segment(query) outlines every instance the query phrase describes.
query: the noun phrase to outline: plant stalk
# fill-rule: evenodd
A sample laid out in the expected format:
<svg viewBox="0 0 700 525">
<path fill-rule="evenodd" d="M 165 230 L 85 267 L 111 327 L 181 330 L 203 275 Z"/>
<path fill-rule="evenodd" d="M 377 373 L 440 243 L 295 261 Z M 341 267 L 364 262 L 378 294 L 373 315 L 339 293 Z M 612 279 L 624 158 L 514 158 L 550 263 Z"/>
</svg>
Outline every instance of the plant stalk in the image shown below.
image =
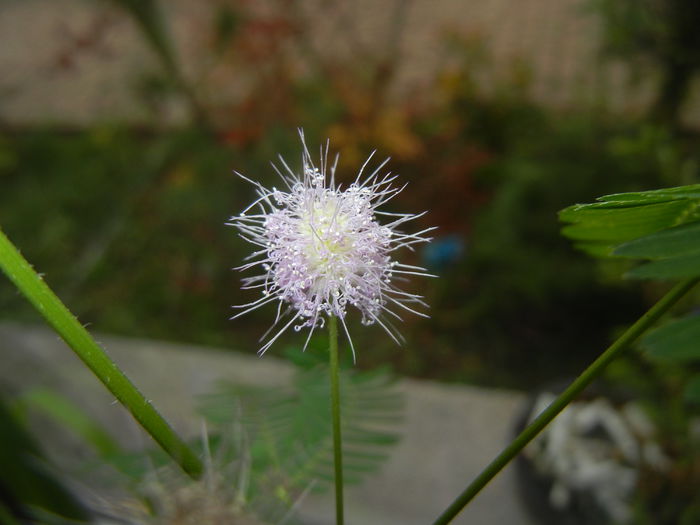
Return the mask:
<svg viewBox="0 0 700 525">
<path fill-rule="evenodd" d="M 633 343 L 694 286 L 700 281 L 697 277 L 680 282 L 676 285 L 641 317 L 618 339 L 585 370 L 534 420 L 491 462 L 435 521 L 433 525 L 443 525 L 451 522 L 477 494 L 580 393 L 603 371 L 605 367 Z"/>
<path fill-rule="evenodd" d="M 343 482 L 342 443 L 340 408 L 340 390 L 338 348 L 338 335 L 337 318 L 332 315 L 329 318 L 329 354 L 331 397 L 332 427 L 333 431 L 334 467 L 335 493 L 336 525 L 343 525 L 344 521 Z"/>
<path fill-rule="evenodd" d="M 201 476 L 203 468 L 199 459 L 151 404 L 95 341 L 77 319 L 53 292 L 0 229 L 0 268 L 66 343 L 114 396 L 126 407 L 141 425 L 187 474 L 196 479 Z"/>
</svg>

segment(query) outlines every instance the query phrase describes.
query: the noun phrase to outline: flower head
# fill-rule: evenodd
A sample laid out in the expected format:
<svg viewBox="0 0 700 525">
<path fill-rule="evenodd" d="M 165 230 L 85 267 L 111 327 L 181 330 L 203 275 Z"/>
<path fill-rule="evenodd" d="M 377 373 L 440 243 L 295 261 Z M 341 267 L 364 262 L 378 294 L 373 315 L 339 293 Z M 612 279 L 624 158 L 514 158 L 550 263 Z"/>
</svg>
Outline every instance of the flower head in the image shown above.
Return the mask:
<svg viewBox="0 0 700 525">
<path fill-rule="evenodd" d="M 361 314 L 364 325 L 378 323 L 397 343 L 402 337 L 386 318 L 385 313 L 400 320 L 395 307 L 424 316 L 409 305 L 417 304 L 427 307 L 419 296 L 402 291 L 393 284 L 407 274 L 429 276 L 423 268 L 399 263 L 392 258 L 398 249 L 429 241 L 424 235 L 434 228 L 411 234 L 400 231 L 401 225 L 422 215 L 381 212 L 378 208 L 399 193 L 404 188 L 392 186 L 395 175 L 379 173 L 389 160 L 383 162 L 370 174 L 362 176 L 373 155 L 365 161 L 354 182 L 344 189 L 335 183 L 336 156 L 332 165 L 328 166 L 328 143 L 321 150 L 319 165 L 314 165 L 300 130 L 303 149 L 301 175 L 296 175 L 280 156 L 281 167 L 273 165 L 287 189 L 268 189 L 242 175 L 238 174 L 256 187 L 257 199 L 238 216 L 232 217 L 228 224 L 237 227 L 242 237 L 260 248 L 248 258 L 255 260 L 237 268 L 243 270 L 256 267 L 262 268 L 262 274 L 243 279 L 244 288 L 261 288 L 262 296 L 254 302 L 239 306 L 243 311 L 233 317 L 237 317 L 269 303 L 278 302 L 276 321 L 263 339 L 278 325 L 283 325 L 258 351 L 263 354 L 285 330 L 292 326 L 298 331 L 305 327 L 309 328 L 305 348 L 315 328 L 324 326 L 326 316 L 335 316 L 339 319 L 352 346 L 345 319 L 348 306 L 355 307 Z M 386 225 L 379 222 L 380 216 L 388 219 Z"/>
</svg>

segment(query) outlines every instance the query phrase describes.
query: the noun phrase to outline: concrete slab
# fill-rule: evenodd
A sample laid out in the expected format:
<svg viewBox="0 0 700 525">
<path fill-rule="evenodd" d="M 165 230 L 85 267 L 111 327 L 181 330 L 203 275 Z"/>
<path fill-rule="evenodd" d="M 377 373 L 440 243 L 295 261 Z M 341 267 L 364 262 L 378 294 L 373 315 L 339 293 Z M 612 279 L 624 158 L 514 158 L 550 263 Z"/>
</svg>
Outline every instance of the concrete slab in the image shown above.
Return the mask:
<svg viewBox="0 0 700 525">
<path fill-rule="evenodd" d="M 405 379 L 399 384 L 407 402 L 401 441 L 379 473 L 372 475 L 364 484 L 347 489 L 347 524 L 352 525 L 407 525 L 431 523 L 478 472 L 508 441 L 513 418 L 524 399 L 520 393 Z M 197 395 L 210 392 L 218 380 L 225 379 L 242 384 L 279 385 L 289 380 L 293 371 L 289 364 L 268 354 L 263 358 L 187 345 L 100 335 L 98 339 L 108 352 L 178 431 L 192 436 L 199 432 L 200 422 L 194 414 L 193 400 Z M 125 446 L 138 447 L 149 442 L 148 438 L 54 333 L 45 328 L 4 322 L 0 324 L 0 387 L 17 392 L 40 385 L 56 388 L 94 415 Z M 515 493 L 512 472 L 507 468 L 453 523 L 476 525 L 531 525 Z M 333 524 L 332 493 L 308 496 L 299 507 L 302 521 L 310 525 Z"/>
</svg>

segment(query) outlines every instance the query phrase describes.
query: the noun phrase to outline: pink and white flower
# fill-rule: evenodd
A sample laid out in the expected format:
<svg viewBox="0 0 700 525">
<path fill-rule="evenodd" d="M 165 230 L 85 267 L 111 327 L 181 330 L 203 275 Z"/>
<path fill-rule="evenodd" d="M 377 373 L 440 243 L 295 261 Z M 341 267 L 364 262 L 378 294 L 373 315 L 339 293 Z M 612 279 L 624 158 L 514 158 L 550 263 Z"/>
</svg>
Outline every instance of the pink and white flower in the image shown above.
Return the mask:
<svg viewBox="0 0 700 525">
<path fill-rule="evenodd" d="M 403 338 L 386 316 L 401 320 L 395 308 L 428 317 L 412 307 L 416 305 L 427 307 L 420 296 L 402 291 L 394 285 L 406 275 L 430 276 L 424 268 L 400 263 L 393 258 L 397 250 L 432 240 L 424 235 L 435 228 L 429 228 L 416 233 L 405 233 L 400 230 L 403 224 L 423 215 L 382 212 L 377 209 L 405 188 L 392 186 L 397 175 L 379 173 L 390 159 L 381 162 L 369 175 L 363 175 L 374 153 L 363 164 L 354 182 L 344 189 L 335 182 L 336 156 L 332 165 L 328 165 L 328 142 L 321 148 L 319 165 L 315 166 L 300 130 L 303 149 L 301 175 L 296 175 L 280 155 L 280 167 L 272 164 L 287 189 L 268 188 L 238 173 L 244 179 L 256 187 L 257 199 L 239 215 L 232 217 L 228 223 L 238 229 L 242 238 L 260 248 L 247 258 L 253 260 L 237 269 L 261 268 L 262 274 L 243 279 L 243 289 L 261 288 L 261 297 L 250 303 L 235 307 L 244 309 L 232 319 L 270 303 L 277 303 L 276 320 L 263 338 L 282 325 L 258 351 L 261 355 L 293 324 L 296 331 L 309 327 L 305 348 L 316 328 L 323 327 L 327 316 L 336 316 L 340 321 L 355 353 L 345 319 L 349 305 L 360 311 L 364 325 L 378 323 L 397 343 Z M 387 224 L 380 224 L 378 217 L 386 218 Z"/>
</svg>

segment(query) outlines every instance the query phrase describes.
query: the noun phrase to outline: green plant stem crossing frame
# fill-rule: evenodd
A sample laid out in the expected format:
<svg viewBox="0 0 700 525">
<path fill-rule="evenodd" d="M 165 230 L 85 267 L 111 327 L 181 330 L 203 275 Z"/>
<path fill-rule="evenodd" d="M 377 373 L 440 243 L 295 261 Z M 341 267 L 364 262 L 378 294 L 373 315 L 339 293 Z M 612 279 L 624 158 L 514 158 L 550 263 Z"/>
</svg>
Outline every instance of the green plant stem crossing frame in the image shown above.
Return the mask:
<svg viewBox="0 0 700 525">
<path fill-rule="evenodd" d="M 337 318 L 332 315 L 329 318 L 329 364 L 331 395 L 331 404 L 333 436 L 334 464 L 335 493 L 336 525 L 344 525 L 343 479 L 342 442 L 341 426 L 340 403 L 340 389 L 339 370 L 338 347 L 338 333 Z"/>
<path fill-rule="evenodd" d="M 682 281 L 676 285 L 641 317 L 582 373 L 576 378 L 566 390 L 562 393 L 499 454 L 472 482 L 436 520 L 433 525 L 443 525 L 452 521 L 475 496 L 531 441 L 580 393 L 602 372 L 604 368 L 634 342 L 689 291 L 699 282 L 700 278 L 693 278 Z"/>
<path fill-rule="evenodd" d="M 0 229 L 0 268 L 66 343 L 107 388 L 131 413 L 141 425 L 187 474 L 196 479 L 202 475 L 203 469 L 201 461 L 190 448 L 177 434 L 153 406 L 133 384 L 95 341 L 77 319 L 53 292 Z"/>
</svg>

